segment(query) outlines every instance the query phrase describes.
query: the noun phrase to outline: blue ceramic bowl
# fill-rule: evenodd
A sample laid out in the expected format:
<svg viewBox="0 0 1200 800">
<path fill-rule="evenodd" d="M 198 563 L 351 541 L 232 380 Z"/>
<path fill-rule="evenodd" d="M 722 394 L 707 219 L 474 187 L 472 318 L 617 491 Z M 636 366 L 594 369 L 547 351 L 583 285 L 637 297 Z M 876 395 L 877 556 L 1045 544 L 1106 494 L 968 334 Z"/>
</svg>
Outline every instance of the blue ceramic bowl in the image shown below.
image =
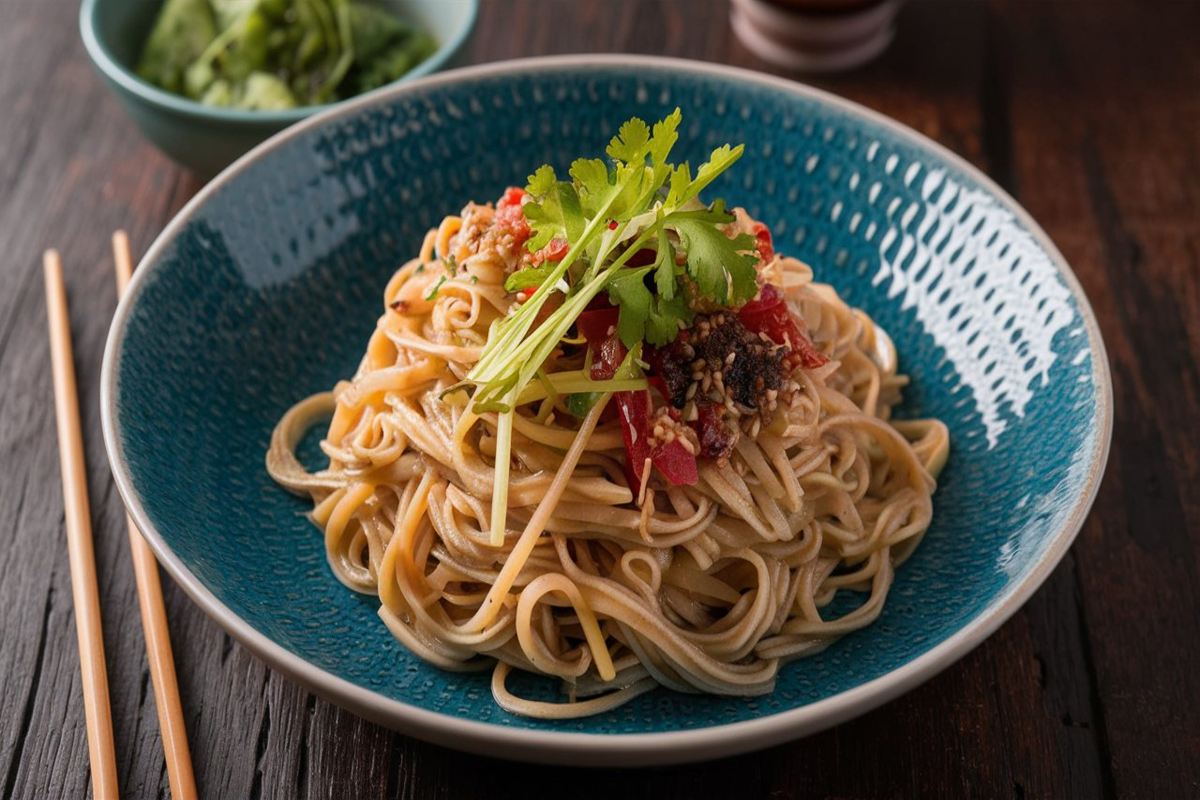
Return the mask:
<svg viewBox="0 0 1200 800">
<path fill-rule="evenodd" d="M 293 123 L 339 104 L 274 111 L 252 111 L 211 107 L 161 89 L 139 78 L 134 69 L 163 0 L 83 0 L 80 12 L 81 35 L 89 58 L 143 135 L 167 155 L 205 177 L 213 175 L 253 147 Z M 440 46 L 434 54 L 395 82 L 400 83 L 463 63 L 477 16 L 478 0 L 379 0 L 385 7 L 431 34 Z"/>
<path fill-rule="evenodd" d="M 678 61 L 621 56 L 543 59 L 478 67 L 414 82 L 326 113 L 278 136 L 238 162 L 192 201 L 152 246 L 116 316 L 103 368 L 105 438 L 121 494 L 168 571 L 231 634 L 282 673 L 363 716 L 450 746 L 521 759 L 598 764 L 640 764 L 692 760 L 743 751 L 818 730 L 878 705 L 933 675 L 982 641 L 1030 596 L 1064 554 L 1084 519 L 1101 477 L 1111 434 L 1111 388 L 1105 352 L 1091 309 L 1063 258 L 1029 216 L 994 184 L 954 155 L 885 117 L 801 85 L 748 72 Z M 328 571 L 320 534 L 302 516 L 309 506 L 276 487 L 262 466 L 272 427 L 290 404 L 353 373 L 380 311 L 380 292 L 395 268 L 417 251 L 425 230 L 472 199 L 494 198 L 546 160 L 562 168 L 579 154 L 601 154 L 610 133 L 628 116 L 657 119 L 678 105 L 685 111 L 679 150 L 695 164 L 716 143 L 746 141 L 746 157 L 708 193 L 742 205 L 773 228 L 778 249 L 797 255 L 889 330 L 912 382 L 902 414 L 939 417 L 948 423 L 954 445 L 934 501 L 934 523 L 915 556 L 901 568 L 883 614 L 874 625 L 784 669 L 773 695 L 750 700 L 653 692 L 605 715 L 554 723 L 511 716 L 493 705 L 487 675 L 450 674 L 422 663 L 394 641 L 376 615 L 377 601 L 348 592 Z M 531 679 L 527 692 L 554 691 Z"/>
</svg>

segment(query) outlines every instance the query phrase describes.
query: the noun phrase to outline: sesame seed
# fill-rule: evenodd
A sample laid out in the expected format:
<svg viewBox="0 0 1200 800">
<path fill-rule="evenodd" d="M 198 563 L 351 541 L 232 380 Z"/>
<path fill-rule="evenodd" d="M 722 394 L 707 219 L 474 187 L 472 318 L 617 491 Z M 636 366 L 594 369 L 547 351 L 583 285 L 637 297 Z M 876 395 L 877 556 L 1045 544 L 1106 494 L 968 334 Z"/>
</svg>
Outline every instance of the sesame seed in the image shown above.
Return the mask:
<svg viewBox="0 0 1200 800">
<path fill-rule="evenodd" d="M 694 382 L 688 386 L 685 397 L 685 400 L 689 401 L 693 399 L 695 395 L 698 388 L 698 384 Z"/>
<path fill-rule="evenodd" d="M 693 370 L 697 371 L 702 370 L 706 367 L 707 363 L 706 359 L 702 358 L 693 361 L 692 366 Z"/>
</svg>

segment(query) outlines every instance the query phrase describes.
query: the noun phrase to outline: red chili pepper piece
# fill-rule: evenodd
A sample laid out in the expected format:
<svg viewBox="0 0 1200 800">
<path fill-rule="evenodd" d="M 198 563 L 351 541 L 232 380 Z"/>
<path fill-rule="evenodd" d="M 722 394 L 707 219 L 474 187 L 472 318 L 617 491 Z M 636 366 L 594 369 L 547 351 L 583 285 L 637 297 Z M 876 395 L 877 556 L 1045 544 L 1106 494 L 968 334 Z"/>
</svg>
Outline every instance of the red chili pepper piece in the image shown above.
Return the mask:
<svg viewBox="0 0 1200 800">
<path fill-rule="evenodd" d="M 661 444 L 654 448 L 651 457 L 653 466 L 658 469 L 672 485 L 695 485 L 698 481 L 698 468 L 696 456 L 687 450 L 678 438 L 668 443 Z"/>
<path fill-rule="evenodd" d="M 515 187 L 510 187 L 496 204 L 495 225 L 510 233 L 517 246 L 521 246 L 530 237 L 532 232 L 524 215 L 522 206 L 527 193 L 522 189 Z"/>
<path fill-rule="evenodd" d="M 517 187 L 508 187 L 505 192 L 496 205 L 497 209 L 513 206 L 521 206 L 527 194 L 524 189 Z"/>
<path fill-rule="evenodd" d="M 688 451 L 679 439 L 650 448 L 650 431 L 652 423 L 650 393 L 645 390 L 633 392 L 619 392 L 616 396 L 626 453 L 625 472 L 635 498 L 642 494 L 642 482 L 646 459 L 673 485 L 695 485 L 698 481 L 698 469 L 696 457 Z"/>
<path fill-rule="evenodd" d="M 649 395 L 645 390 L 634 392 L 617 392 L 616 397 L 618 415 L 621 425 L 626 456 L 624 467 L 627 479 L 635 499 L 641 494 L 643 473 L 646 460 L 652 457 L 647 430 L 650 420 L 650 410 Z"/>
<path fill-rule="evenodd" d="M 569 249 L 569 245 L 563 240 L 556 238 L 551 240 L 546 246 L 534 253 L 532 260 L 532 266 L 538 266 L 547 261 L 556 263 L 561 261 L 566 255 Z"/>
<path fill-rule="evenodd" d="M 747 329 L 755 333 L 764 333 L 776 343 L 786 345 L 790 348 L 789 359 L 796 366 L 811 369 L 824 365 L 829 359 L 815 348 L 806 333 L 803 323 L 791 314 L 780 289 L 776 285 L 768 283 L 763 285 L 759 296 L 742 307 L 738 312 L 739 318 Z"/>
<path fill-rule="evenodd" d="M 551 240 L 540 252 L 544 254 L 544 260 L 552 262 L 561 262 L 569 250 L 569 246 L 567 242 L 561 239 L 556 239 Z"/>
<path fill-rule="evenodd" d="M 678 440 L 650 448 L 651 398 L 649 390 L 616 392 L 616 400 L 626 453 L 625 466 L 626 476 L 635 498 L 641 494 L 644 465 L 647 457 L 672 484 L 694 484 L 699 480 L 695 456 L 688 452 Z M 592 351 L 591 377 L 594 381 L 612 379 L 628 352 L 617 335 L 608 332 L 616 326 L 619 316 L 618 308 L 609 307 L 584 311 L 576 321 L 578 331 L 588 341 Z"/>
<path fill-rule="evenodd" d="M 628 352 L 618 337 L 614 335 L 604 339 L 598 347 L 593 346 L 593 361 L 591 369 L 591 376 L 593 380 L 611 380 Z"/>
<path fill-rule="evenodd" d="M 595 353 L 600 344 L 610 337 L 609 330 L 618 324 L 619 312 L 617 308 L 611 306 L 592 308 L 591 305 L 597 305 L 594 299 L 592 303 L 576 320 L 577 330 L 587 341 Z M 616 364 L 612 367 L 615 371 Z M 623 352 L 621 358 L 625 357 Z"/>
<path fill-rule="evenodd" d="M 774 251 L 772 237 L 768 228 L 762 222 L 755 222 L 752 227 L 752 231 L 757 241 L 756 247 L 763 261 L 770 261 L 774 255 Z"/>
<path fill-rule="evenodd" d="M 705 403 L 697 406 L 697 419 L 690 424 L 697 433 L 699 440 L 701 457 L 712 460 L 726 458 L 732 453 L 735 443 L 734 434 L 725 421 L 724 406 L 719 404 Z"/>
</svg>

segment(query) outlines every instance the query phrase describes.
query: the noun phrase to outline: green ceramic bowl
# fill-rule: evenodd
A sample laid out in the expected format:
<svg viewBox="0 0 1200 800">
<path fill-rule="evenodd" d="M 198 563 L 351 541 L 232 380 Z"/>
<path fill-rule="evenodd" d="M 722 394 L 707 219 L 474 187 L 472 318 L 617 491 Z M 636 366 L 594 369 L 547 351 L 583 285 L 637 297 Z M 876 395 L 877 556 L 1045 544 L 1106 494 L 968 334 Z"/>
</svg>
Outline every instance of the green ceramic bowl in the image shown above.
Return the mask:
<svg viewBox="0 0 1200 800">
<path fill-rule="evenodd" d="M 81 35 L 89 57 L 144 136 L 170 157 L 206 177 L 212 176 L 260 142 L 296 122 L 340 103 L 268 112 L 213 108 L 161 89 L 139 78 L 133 70 L 162 0 L 83 0 L 80 15 Z M 398 83 L 462 64 L 477 17 L 479 0 L 384 0 L 381 4 L 430 33 L 440 45 L 432 56 L 395 82 Z"/>
</svg>

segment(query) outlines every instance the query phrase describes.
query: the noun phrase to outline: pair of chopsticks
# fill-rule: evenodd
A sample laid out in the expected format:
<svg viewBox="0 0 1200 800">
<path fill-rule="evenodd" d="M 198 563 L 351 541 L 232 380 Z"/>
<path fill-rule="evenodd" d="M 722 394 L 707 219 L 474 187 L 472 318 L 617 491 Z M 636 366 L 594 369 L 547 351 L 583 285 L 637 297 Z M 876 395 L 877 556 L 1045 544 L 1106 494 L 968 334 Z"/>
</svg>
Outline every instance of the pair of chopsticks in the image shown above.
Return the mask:
<svg viewBox="0 0 1200 800">
<path fill-rule="evenodd" d="M 57 251 L 49 250 L 44 255 L 44 266 L 54 388 L 72 590 L 76 619 L 93 790 L 95 798 L 118 798 L 115 747 L 101 627 L 101 618 L 69 317 L 60 259 Z M 126 519 L 145 638 L 171 792 L 176 799 L 197 797 L 156 558 L 128 515 Z M 119 296 L 124 294 L 133 270 L 127 234 L 118 230 L 112 237 Z"/>
</svg>

